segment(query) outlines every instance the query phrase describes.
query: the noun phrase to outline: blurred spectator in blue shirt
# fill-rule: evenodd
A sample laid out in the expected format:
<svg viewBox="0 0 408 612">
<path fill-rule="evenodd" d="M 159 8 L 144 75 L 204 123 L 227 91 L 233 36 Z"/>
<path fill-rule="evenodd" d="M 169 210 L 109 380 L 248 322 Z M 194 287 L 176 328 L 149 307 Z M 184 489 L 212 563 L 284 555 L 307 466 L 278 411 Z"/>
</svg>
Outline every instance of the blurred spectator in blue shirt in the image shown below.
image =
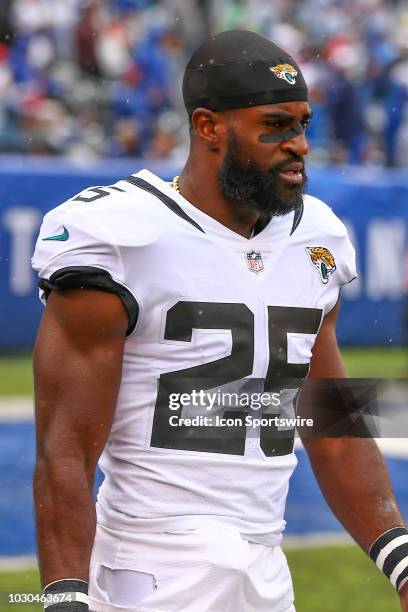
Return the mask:
<svg viewBox="0 0 408 612">
<path fill-rule="evenodd" d="M 407 64 L 408 6 L 405 0 L 245 0 L 36 0 L 0 0 L 0 105 L 0 151 L 63 155 L 82 158 L 109 155 L 177 155 L 186 143 L 186 134 L 180 126 L 187 122 L 180 93 L 182 76 L 186 60 L 210 31 L 217 32 L 230 28 L 255 29 L 291 50 L 301 64 L 310 86 L 310 97 L 315 116 L 308 133 L 311 142 L 312 160 L 319 164 L 346 163 L 396 166 L 406 164 L 408 157 L 408 145 L 403 136 L 408 127 Z M 168 131 L 161 118 L 178 115 L 178 126 Z"/>
</svg>

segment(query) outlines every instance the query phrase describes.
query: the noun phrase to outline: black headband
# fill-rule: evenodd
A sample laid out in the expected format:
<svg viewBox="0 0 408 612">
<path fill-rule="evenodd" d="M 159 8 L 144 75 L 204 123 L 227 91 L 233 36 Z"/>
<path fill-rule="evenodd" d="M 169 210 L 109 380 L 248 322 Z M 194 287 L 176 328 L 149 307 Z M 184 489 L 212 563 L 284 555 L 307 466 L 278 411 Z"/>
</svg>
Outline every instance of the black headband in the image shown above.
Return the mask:
<svg viewBox="0 0 408 612">
<path fill-rule="evenodd" d="M 231 30 L 209 38 L 192 57 L 186 69 L 183 82 L 183 97 L 187 112 L 191 115 L 195 108 L 202 107 L 214 110 L 223 110 L 268 104 L 296 101 L 308 101 L 307 87 L 300 68 L 292 57 L 268 39 L 253 32 L 242 30 Z"/>
</svg>

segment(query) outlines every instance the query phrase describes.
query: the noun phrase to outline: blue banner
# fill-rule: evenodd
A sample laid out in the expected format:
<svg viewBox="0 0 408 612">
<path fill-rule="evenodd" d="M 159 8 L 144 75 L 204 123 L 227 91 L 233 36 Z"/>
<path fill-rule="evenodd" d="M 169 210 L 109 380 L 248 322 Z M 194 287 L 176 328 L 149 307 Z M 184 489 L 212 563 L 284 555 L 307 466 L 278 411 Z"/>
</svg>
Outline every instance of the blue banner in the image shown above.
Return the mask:
<svg viewBox="0 0 408 612">
<path fill-rule="evenodd" d="M 339 324 L 339 338 L 341 343 L 359 345 L 397 345 L 403 342 L 404 267 L 408 219 L 408 172 L 393 170 L 370 170 L 353 167 L 309 170 L 310 179 L 307 192 L 322 199 L 329 204 L 346 224 L 357 250 L 359 278 L 342 291 L 343 303 Z M 98 161 L 84 166 L 54 158 L 2 157 L 0 171 L 0 350 L 32 346 L 42 309 L 37 297 L 36 278 L 31 269 L 30 260 L 43 214 L 87 186 L 108 185 L 145 167 L 168 180 L 180 171 L 180 164 L 159 161 L 147 163 L 143 160 Z"/>
</svg>

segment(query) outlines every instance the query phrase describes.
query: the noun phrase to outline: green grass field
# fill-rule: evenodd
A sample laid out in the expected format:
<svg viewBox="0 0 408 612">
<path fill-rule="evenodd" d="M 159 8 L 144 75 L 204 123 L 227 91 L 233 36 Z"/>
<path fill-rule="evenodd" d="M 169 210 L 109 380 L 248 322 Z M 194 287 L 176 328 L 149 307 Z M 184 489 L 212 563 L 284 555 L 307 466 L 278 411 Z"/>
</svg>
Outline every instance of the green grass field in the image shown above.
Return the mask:
<svg viewBox="0 0 408 612">
<path fill-rule="evenodd" d="M 357 378 L 367 378 L 374 377 L 393 378 L 404 377 L 408 375 L 408 350 L 401 348 L 368 348 L 344 349 L 343 354 L 349 376 Z M 32 395 L 33 389 L 30 355 L 0 356 L 0 396 L 27 395 Z"/>
<path fill-rule="evenodd" d="M 302 550 L 290 550 L 286 551 L 294 582 L 297 612 L 396 612 L 400 609 L 397 595 L 389 583 L 359 549 L 353 546 L 344 546 Z M 0 573 L 1 612 L 32 612 L 41 610 L 41 606 L 29 605 L 7 605 L 5 598 L 6 592 L 39 592 L 39 581 L 37 572 L 33 570 L 16 572 Z"/>
</svg>

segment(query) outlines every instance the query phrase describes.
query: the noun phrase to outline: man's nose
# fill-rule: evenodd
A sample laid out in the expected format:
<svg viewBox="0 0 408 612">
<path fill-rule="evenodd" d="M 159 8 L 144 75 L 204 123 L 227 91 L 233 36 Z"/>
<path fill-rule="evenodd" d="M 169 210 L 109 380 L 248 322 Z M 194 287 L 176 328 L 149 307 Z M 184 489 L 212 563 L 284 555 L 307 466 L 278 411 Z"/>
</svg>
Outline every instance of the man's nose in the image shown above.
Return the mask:
<svg viewBox="0 0 408 612">
<path fill-rule="evenodd" d="M 281 143 L 281 150 L 286 151 L 290 151 L 300 156 L 306 156 L 309 150 L 309 146 L 305 132 L 300 134 L 289 140 L 285 141 Z"/>
</svg>

